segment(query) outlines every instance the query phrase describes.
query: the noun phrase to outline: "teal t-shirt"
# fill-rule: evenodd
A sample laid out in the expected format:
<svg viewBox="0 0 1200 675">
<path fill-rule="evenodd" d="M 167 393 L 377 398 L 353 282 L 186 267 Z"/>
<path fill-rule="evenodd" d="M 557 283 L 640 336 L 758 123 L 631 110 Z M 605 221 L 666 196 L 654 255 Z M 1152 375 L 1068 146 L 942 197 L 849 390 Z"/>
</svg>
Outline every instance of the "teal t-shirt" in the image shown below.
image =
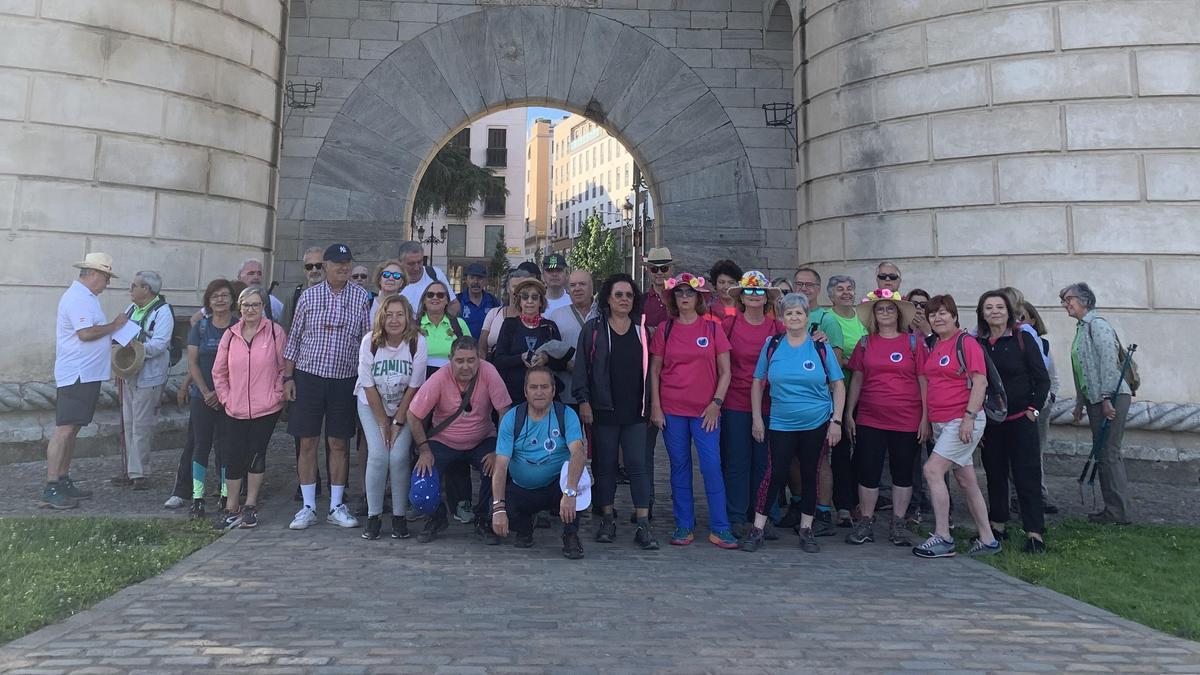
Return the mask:
<svg viewBox="0 0 1200 675">
<path fill-rule="evenodd" d="M 769 380 L 771 404 L 769 428 L 778 431 L 804 431 L 818 428 L 832 416 L 833 400 L 826 379 L 826 372 L 813 340 L 807 339 L 799 347 L 792 347 L 785 336 L 772 355 L 771 362 L 767 364 L 767 352 L 770 342 L 763 346 L 754 374 L 755 379 Z M 825 344 L 825 365 L 828 369 L 828 382 L 843 380 L 843 374 L 831 345 Z"/>
<path fill-rule="evenodd" d="M 536 489 L 558 481 L 562 465 L 570 459 L 569 443 L 584 440 L 579 418 L 571 408 L 566 407 L 564 424 L 566 439 L 560 437 L 559 425 L 552 406 L 540 422 L 527 415 L 523 427 L 514 439 L 514 428 L 517 413 L 515 405 L 501 420 L 497 434 L 496 454 L 510 458 L 508 471 L 514 483 L 523 488 Z"/>
</svg>

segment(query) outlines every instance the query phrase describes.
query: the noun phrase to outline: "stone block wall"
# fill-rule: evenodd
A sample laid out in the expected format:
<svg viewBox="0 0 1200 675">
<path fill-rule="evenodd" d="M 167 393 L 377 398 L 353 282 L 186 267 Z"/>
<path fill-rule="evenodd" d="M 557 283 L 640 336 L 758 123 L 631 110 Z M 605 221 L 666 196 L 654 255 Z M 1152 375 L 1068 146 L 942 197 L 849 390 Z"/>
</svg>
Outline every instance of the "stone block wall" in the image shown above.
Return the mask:
<svg viewBox="0 0 1200 675">
<path fill-rule="evenodd" d="M 806 53 L 810 66 L 794 80 L 797 92 L 806 76 L 808 134 L 798 183 L 799 259 L 814 262 L 823 273 L 847 271 L 872 288 L 875 261 L 895 259 L 904 271 L 904 287 L 954 293 L 970 322 L 979 292 L 1002 285 L 1018 286 L 1048 316 L 1067 398 L 1073 395 L 1066 356 L 1074 324 L 1058 306 L 1057 291 L 1072 281 L 1087 280 L 1127 342 L 1141 342 L 1142 396 L 1155 401 L 1200 402 L 1200 367 L 1181 359 L 1200 324 L 1188 284 L 1200 264 L 1200 4 L 1191 0 L 1014 1 L 1010 0 L 818 0 L 807 4 Z"/>
<path fill-rule="evenodd" d="M 184 305 L 197 305 L 204 286 L 216 276 L 232 277 L 243 259 L 252 256 L 269 259 L 273 244 L 275 174 L 284 13 L 282 0 L 7 0 L 0 3 L 0 256 L 0 313 L 10 318 L 0 330 L 0 383 L 52 380 L 54 311 L 59 296 L 77 274 L 69 265 L 93 250 L 112 254 L 119 278 L 101 298 L 110 316 L 128 304 L 128 279 L 140 268 L 160 271 L 169 300 Z"/>
</svg>

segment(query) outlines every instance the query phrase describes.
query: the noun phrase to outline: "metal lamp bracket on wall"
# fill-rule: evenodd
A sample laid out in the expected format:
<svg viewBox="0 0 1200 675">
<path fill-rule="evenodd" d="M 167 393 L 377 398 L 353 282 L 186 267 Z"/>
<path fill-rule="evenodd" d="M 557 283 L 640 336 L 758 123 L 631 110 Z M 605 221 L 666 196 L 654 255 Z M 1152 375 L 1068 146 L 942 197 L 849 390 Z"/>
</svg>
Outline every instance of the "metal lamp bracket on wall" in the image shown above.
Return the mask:
<svg viewBox="0 0 1200 675">
<path fill-rule="evenodd" d="M 322 89 L 323 83 L 319 81 L 312 83 L 304 81 L 295 82 L 288 80 L 285 86 L 285 103 L 289 110 L 284 121 L 284 127 L 295 109 L 306 109 L 315 107 L 318 95 Z"/>
<path fill-rule="evenodd" d="M 795 127 L 798 118 L 794 104 L 787 102 L 783 103 L 775 102 L 762 105 L 767 127 L 784 127 L 792 139 L 795 150 L 795 158 L 798 163 L 800 159 L 797 132 Z"/>
</svg>

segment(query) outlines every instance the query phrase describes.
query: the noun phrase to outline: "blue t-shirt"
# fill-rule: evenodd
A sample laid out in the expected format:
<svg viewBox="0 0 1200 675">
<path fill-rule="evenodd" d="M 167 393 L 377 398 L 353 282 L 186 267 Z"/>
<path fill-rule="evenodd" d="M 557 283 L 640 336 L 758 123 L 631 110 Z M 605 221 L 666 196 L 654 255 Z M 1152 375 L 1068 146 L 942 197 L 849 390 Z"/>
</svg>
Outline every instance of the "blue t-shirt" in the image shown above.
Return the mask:
<svg viewBox="0 0 1200 675">
<path fill-rule="evenodd" d="M 756 379 L 769 381 L 771 401 L 769 428 L 778 431 L 803 431 L 818 428 L 831 417 L 833 410 L 832 398 L 826 379 L 826 366 L 830 383 L 844 378 L 832 348 L 827 344 L 823 345 L 826 355 L 824 367 L 812 339 L 807 339 L 798 347 L 792 347 L 785 335 L 772 355 L 768 370 L 767 355 L 770 339 L 760 353 L 754 375 Z"/>
<path fill-rule="evenodd" d="M 559 424 L 552 407 L 540 422 L 527 415 L 522 429 L 514 441 L 514 428 L 517 413 L 515 405 L 501 420 L 497 434 L 496 454 L 510 458 L 508 471 L 514 483 L 523 488 L 536 489 L 558 481 L 562 465 L 570 459 L 569 443 L 584 440 L 579 418 L 571 408 L 565 407 L 565 426 L 566 439 L 560 438 Z"/>
<path fill-rule="evenodd" d="M 499 301 L 491 294 L 485 291 L 482 296 L 480 304 L 476 305 L 472 302 L 468 291 L 464 290 L 457 295 L 460 302 L 460 312 L 459 316 L 467 325 L 471 335 L 477 339 L 480 336 L 486 314 L 492 309 L 499 306 Z"/>
<path fill-rule="evenodd" d="M 197 358 L 200 372 L 208 388 L 211 392 L 214 388 L 212 371 L 222 336 L 236 320 L 231 316 L 229 324 L 224 328 L 219 328 L 213 325 L 211 317 L 202 318 L 190 328 L 188 339 L 188 345 L 198 347 Z M 200 392 L 198 387 L 194 382 L 189 385 L 189 395 L 199 398 Z"/>
</svg>

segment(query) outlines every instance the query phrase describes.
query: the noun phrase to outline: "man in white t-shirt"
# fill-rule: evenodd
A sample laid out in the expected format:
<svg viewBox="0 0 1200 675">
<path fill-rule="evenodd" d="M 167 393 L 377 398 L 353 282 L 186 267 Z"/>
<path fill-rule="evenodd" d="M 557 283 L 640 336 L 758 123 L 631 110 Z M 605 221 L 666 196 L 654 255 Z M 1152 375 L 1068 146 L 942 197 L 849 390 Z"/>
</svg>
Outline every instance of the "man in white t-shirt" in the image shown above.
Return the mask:
<svg viewBox="0 0 1200 675">
<path fill-rule="evenodd" d="M 424 253 L 422 244 L 417 241 L 405 241 L 400 244 L 398 254 L 405 276 L 405 285 L 400 294 L 407 298 L 415 313 L 427 287 L 435 280 L 442 282 L 447 287 L 449 303 L 446 311 L 452 316 L 458 317 L 460 310 L 460 305 L 444 271 L 439 268 L 424 264 Z"/>
<path fill-rule="evenodd" d="M 544 262 L 542 272 L 542 279 L 547 289 L 547 307 L 542 316 L 549 318 L 556 309 L 570 305 L 572 300 L 565 290 L 569 269 L 565 256 L 556 253 L 547 256 Z"/>
<path fill-rule="evenodd" d="M 126 324 L 129 318 L 121 312 L 111 322 L 107 322 L 98 298 L 113 277 L 112 257 L 104 253 L 94 252 L 87 255 L 84 260 L 73 265 L 80 270 L 79 275 L 59 300 L 56 319 L 56 352 L 54 369 L 56 384 L 56 426 L 47 448 L 47 484 L 43 491 L 39 506 L 57 509 L 70 509 L 78 506 L 78 499 L 90 497 L 92 492 L 79 489 L 68 475 L 77 435 L 81 428 L 92 422 L 102 383 L 111 377 L 110 336 Z"/>
</svg>

